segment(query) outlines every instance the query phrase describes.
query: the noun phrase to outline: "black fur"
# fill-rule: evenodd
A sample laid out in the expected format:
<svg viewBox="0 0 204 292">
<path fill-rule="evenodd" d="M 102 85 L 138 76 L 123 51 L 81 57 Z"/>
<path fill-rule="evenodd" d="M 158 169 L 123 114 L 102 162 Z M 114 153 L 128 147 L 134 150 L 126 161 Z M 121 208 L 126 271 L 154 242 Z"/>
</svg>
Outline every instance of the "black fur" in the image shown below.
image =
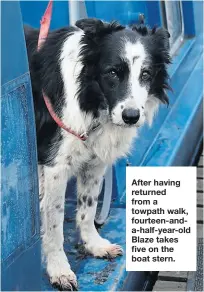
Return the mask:
<svg viewBox="0 0 204 292">
<path fill-rule="evenodd" d="M 85 31 L 85 35 L 82 41 L 83 47 L 81 53 L 81 59 L 84 66 L 81 74 L 79 77 L 80 86 L 81 90 L 79 94 L 80 105 L 82 110 L 88 112 L 93 112 L 96 118 L 100 109 L 105 109 L 108 103 L 110 111 L 113 108 L 116 102 L 124 97 L 124 94 L 127 90 L 128 67 L 125 61 L 118 59 L 118 50 L 122 50 L 123 45 L 121 39 L 123 37 L 129 38 L 130 41 L 134 43 L 139 37 L 149 53 L 150 59 L 149 67 L 151 72 L 152 78 L 149 82 L 149 93 L 153 94 L 159 98 L 164 103 L 168 103 L 168 98 L 164 89 L 168 89 L 168 74 L 165 66 L 170 63 L 168 39 L 170 35 L 166 30 L 162 28 L 156 29 L 156 27 L 151 30 L 146 25 L 133 26 L 131 31 L 120 25 L 116 22 L 110 23 L 104 23 L 96 19 L 83 19 L 76 22 L 77 26 Z M 109 73 L 112 69 L 116 70 L 119 78 L 119 81 L 110 78 Z"/>
<path fill-rule="evenodd" d="M 53 160 L 57 154 L 60 145 L 61 137 L 59 128 L 50 115 L 45 104 L 42 94 L 42 89 L 49 98 L 56 113 L 60 117 L 63 104 L 63 82 L 59 67 L 59 53 L 65 39 L 78 29 L 72 27 L 64 28 L 50 32 L 45 42 L 39 52 L 37 50 L 37 46 L 39 31 L 30 27 L 26 26 L 24 28 L 31 78 L 34 102 L 37 138 L 38 160 L 39 164 L 51 165 L 53 164 Z M 51 150 L 53 143 L 55 143 L 55 148 Z"/>
<path fill-rule="evenodd" d="M 53 160 L 56 156 L 62 139 L 59 128 L 50 115 L 45 105 L 42 95 L 42 89 L 50 100 L 55 112 L 60 118 L 64 102 L 63 91 L 64 93 L 64 85 L 60 71 L 59 60 L 60 50 L 65 39 L 78 30 L 83 29 L 85 34 L 81 41 L 82 49 L 80 53 L 80 57 L 83 65 L 83 69 L 78 79 L 80 86 L 78 97 L 81 110 L 85 112 L 92 112 L 94 117 L 99 117 L 100 111 L 109 108 L 110 112 L 118 100 L 122 100 L 127 92 L 127 83 L 129 71 L 127 61 L 119 58 L 118 50 L 122 51 L 124 45 L 120 38 L 126 37 L 133 43 L 140 39 L 149 54 L 148 74 L 152 77 L 145 80 L 141 79 L 141 83 L 148 87 L 149 93 L 153 94 L 163 102 L 168 104 L 168 98 L 164 89 L 169 89 L 166 65 L 170 63 L 168 42 L 169 34 L 165 29 L 150 29 L 142 24 L 131 28 L 127 29 L 116 22 L 106 23 L 96 19 L 83 19 L 76 22 L 76 27 L 72 27 L 64 28 L 50 32 L 45 42 L 39 52 L 37 50 L 37 43 L 39 31 L 26 26 L 25 29 L 25 34 L 31 77 L 35 111 L 38 155 L 38 160 L 40 164 L 53 165 Z M 112 77 L 115 71 L 117 78 Z M 54 142 L 56 147 L 51 149 Z"/>
</svg>

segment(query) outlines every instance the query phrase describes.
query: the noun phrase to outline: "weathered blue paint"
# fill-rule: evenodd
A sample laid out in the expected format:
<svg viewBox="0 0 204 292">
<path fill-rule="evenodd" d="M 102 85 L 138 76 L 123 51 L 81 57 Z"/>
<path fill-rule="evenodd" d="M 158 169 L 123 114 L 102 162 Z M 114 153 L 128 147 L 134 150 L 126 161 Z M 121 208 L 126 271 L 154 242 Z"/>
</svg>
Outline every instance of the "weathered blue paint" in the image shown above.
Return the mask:
<svg viewBox="0 0 204 292">
<path fill-rule="evenodd" d="M 69 202 L 66 206 L 65 222 L 64 226 L 65 242 L 64 247 L 71 263 L 71 265 L 78 278 L 79 290 L 88 291 L 119 291 L 123 286 L 127 273 L 125 270 L 125 255 L 117 258 L 111 261 L 107 260 L 93 258 L 92 256 L 86 255 L 82 246 L 75 228 L 75 219 L 74 221 L 76 205 Z M 126 242 L 125 233 L 125 209 L 119 209 L 111 209 L 110 215 L 104 227 L 99 231 L 101 235 L 113 242 L 117 242 L 119 244 L 125 249 L 125 240 Z M 50 290 L 51 288 L 45 276 L 44 286 L 44 290 Z M 136 274 L 134 281 L 139 283 L 139 279 Z"/>
<path fill-rule="evenodd" d="M 18 3 L 13 4 L 13 2 L 7 1 L 5 4 L 5 1 L 2 1 L 2 23 L 1 21 L 2 28 L 1 30 L 2 34 L 2 38 L 4 41 L 4 45 L 2 45 L 1 50 L 2 57 L 1 60 L 2 71 L 1 82 L 2 85 L 9 81 L 14 79 L 28 71 L 27 62 L 23 61 L 22 63 L 20 58 L 17 59 L 16 56 L 23 56 L 24 61 L 26 54 L 26 49 L 22 41 L 22 44 L 20 44 L 19 39 L 23 41 L 24 35 L 22 30 L 21 17 Z M 9 48 L 12 48 L 15 43 L 19 44 L 15 49 L 15 53 L 11 51 L 9 55 L 8 52 Z M 10 25 L 8 25 L 8 19 L 11 19 L 12 21 Z M 11 33 L 12 30 L 13 32 L 15 27 L 15 33 Z M 8 61 L 9 58 L 9 63 Z"/>
<path fill-rule="evenodd" d="M 19 4 L 16 0 L 12 2 L 2 2 L 2 72 L 1 103 L 2 115 L 1 119 L 2 135 L 1 145 L 2 149 L 1 166 L 2 177 L 1 192 L 1 244 L 2 290 L 39 290 L 41 286 L 41 262 L 39 232 L 39 209 L 38 194 L 37 161 L 33 108 L 30 78 L 28 71 L 28 66 Z"/>
</svg>

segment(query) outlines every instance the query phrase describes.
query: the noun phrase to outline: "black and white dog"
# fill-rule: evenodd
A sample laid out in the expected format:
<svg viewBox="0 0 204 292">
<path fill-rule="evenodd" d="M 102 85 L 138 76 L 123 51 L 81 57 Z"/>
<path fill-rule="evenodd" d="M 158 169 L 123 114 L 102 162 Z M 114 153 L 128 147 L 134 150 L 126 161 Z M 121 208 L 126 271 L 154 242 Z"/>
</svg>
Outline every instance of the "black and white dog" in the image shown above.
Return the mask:
<svg viewBox="0 0 204 292">
<path fill-rule="evenodd" d="M 76 219 L 86 250 L 94 256 L 99 257 L 115 257 L 122 254 L 121 247 L 108 241 L 100 236 L 95 228 L 94 221 L 100 184 L 107 166 L 129 153 L 133 139 L 137 134 L 137 130 L 147 121 L 150 125 L 160 103 L 169 103 L 165 90 L 169 88 L 166 66 L 170 63 L 168 33 L 164 28 L 150 29 L 143 25 L 126 28 L 116 22 L 108 23 L 95 19 L 83 19 L 76 22 L 76 26 L 65 28 L 50 32 L 41 49 L 37 52 L 37 44 L 39 31 L 25 26 L 25 33 L 31 76 L 34 101 L 37 135 L 40 205 L 41 216 L 42 246 L 51 283 L 58 285 L 65 290 L 77 288 L 76 276 L 71 269 L 63 248 L 63 229 L 65 193 L 67 182 L 74 174 L 77 178 L 77 210 Z M 54 112 L 61 122 L 78 135 L 78 137 L 60 127 L 51 116 L 43 100 L 42 91 L 47 96 Z M 79 136 L 87 132 L 87 141 L 82 141 Z"/>
</svg>

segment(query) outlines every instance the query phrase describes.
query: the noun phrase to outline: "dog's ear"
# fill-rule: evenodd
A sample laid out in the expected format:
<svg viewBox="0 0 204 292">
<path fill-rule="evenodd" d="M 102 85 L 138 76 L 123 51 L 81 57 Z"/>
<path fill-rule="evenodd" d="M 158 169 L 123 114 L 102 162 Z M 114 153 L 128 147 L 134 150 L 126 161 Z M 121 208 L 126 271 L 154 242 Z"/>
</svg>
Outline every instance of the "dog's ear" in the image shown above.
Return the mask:
<svg viewBox="0 0 204 292">
<path fill-rule="evenodd" d="M 155 54 L 157 55 L 158 60 L 162 63 L 169 64 L 171 63 L 170 50 L 170 46 L 169 41 L 170 35 L 168 31 L 166 29 L 162 28 L 158 28 L 154 27 L 150 32 L 148 35 L 149 42 L 149 46 L 154 53 Z"/>
<path fill-rule="evenodd" d="M 121 25 L 116 21 L 113 21 L 109 23 L 108 22 L 104 22 L 98 19 L 94 18 L 88 18 L 86 19 L 81 19 L 77 21 L 76 21 L 75 25 L 84 31 L 87 36 L 99 37 L 103 37 L 105 35 L 114 32 L 112 31 L 116 31 L 124 29 L 125 27 Z"/>
<path fill-rule="evenodd" d="M 170 34 L 167 29 L 161 28 L 163 27 L 156 29 L 158 28 L 154 27 L 151 32 L 151 34 L 153 37 L 155 41 L 156 43 L 157 41 L 158 47 L 159 47 L 163 48 L 168 51 L 169 51 L 170 47 L 169 46 L 169 42 Z"/>
<path fill-rule="evenodd" d="M 163 50 L 169 51 L 170 47 L 169 46 L 169 41 L 170 35 L 168 31 L 164 28 L 160 27 L 161 28 L 157 28 L 156 26 L 151 29 L 147 26 L 142 23 L 138 24 L 135 24 L 131 26 L 131 29 L 136 32 L 145 37 L 150 37 L 152 42 L 157 45 L 157 48 Z"/>
<path fill-rule="evenodd" d="M 95 34 L 100 30 L 103 28 L 104 24 L 101 20 L 94 18 L 86 18 L 88 19 L 83 19 L 77 20 L 75 24 L 78 28 L 82 29 L 85 33 Z"/>
</svg>

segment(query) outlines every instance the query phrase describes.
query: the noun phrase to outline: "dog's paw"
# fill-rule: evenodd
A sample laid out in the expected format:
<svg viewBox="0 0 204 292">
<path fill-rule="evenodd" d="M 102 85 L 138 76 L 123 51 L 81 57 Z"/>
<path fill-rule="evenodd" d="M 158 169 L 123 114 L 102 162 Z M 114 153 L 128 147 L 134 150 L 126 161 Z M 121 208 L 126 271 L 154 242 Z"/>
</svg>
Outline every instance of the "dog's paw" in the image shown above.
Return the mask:
<svg viewBox="0 0 204 292">
<path fill-rule="evenodd" d="M 47 272 L 50 278 L 50 283 L 55 287 L 62 291 L 76 291 L 77 289 L 77 281 L 76 276 L 73 271 L 72 271 L 65 255 L 63 251 L 58 253 L 50 254 L 47 258 Z"/>
<path fill-rule="evenodd" d="M 61 291 L 77 291 L 77 280 L 75 275 L 71 270 L 65 275 L 56 275 L 52 277 L 50 277 L 50 281 L 53 286 L 54 287 L 58 288 Z"/>
<path fill-rule="evenodd" d="M 91 245 L 93 244 L 86 244 L 85 246 L 86 250 L 96 257 L 105 258 L 103 257 L 110 258 L 114 258 L 123 254 L 123 250 L 122 247 L 116 244 L 111 244 L 108 240 L 102 239 L 99 244 Z"/>
</svg>

